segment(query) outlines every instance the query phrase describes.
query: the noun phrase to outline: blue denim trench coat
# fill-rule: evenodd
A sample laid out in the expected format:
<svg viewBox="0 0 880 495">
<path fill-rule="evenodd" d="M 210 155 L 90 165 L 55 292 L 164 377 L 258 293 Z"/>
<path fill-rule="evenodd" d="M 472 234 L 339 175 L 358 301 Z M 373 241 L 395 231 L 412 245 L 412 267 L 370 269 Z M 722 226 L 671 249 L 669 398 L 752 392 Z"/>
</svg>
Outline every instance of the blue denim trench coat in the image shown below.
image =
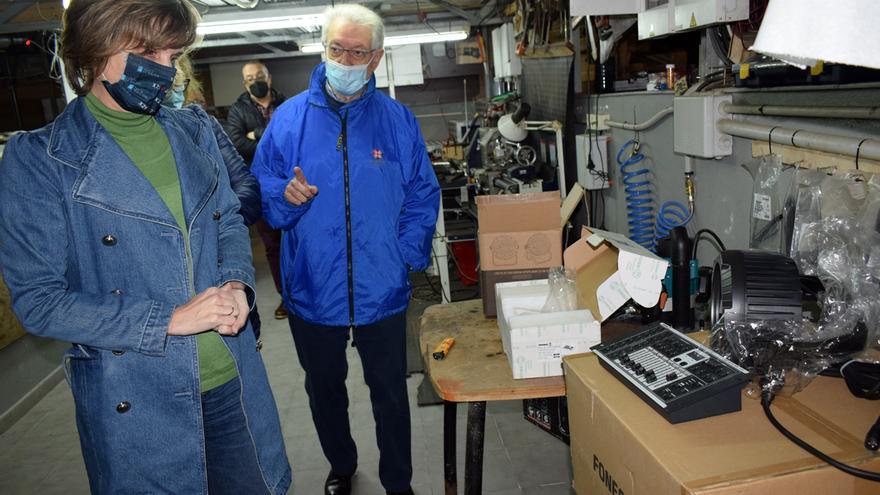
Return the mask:
<svg viewBox="0 0 880 495">
<path fill-rule="evenodd" d="M 0 263 L 12 296 L 15 313 L 30 333 L 73 343 L 63 360 L 76 405 L 77 425 L 93 493 L 207 493 L 207 488 L 196 342 L 194 336 L 176 337 L 165 335 L 173 309 L 189 300 L 191 294 L 234 280 L 247 284 L 251 301 L 254 276 L 249 239 L 208 116 L 195 107 L 179 110 L 162 109 L 156 117 L 167 135 L 177 162 L 188 234 L 183 233 L 155 189 L 86 108 L 82 98 L 76 98 L 53 123 L 41 129 L 17 135 L 8 143 L 0 169 Z M 242 401 L 266 485 L 271 493 L 286 493 L 291 481 L 277 410 L 250 325 L 237 336 L 223 339 L 235 360 L 242 384 Z M 187 263 L 186 242 L 191 248 L 192 267 Z"/>
</svg>

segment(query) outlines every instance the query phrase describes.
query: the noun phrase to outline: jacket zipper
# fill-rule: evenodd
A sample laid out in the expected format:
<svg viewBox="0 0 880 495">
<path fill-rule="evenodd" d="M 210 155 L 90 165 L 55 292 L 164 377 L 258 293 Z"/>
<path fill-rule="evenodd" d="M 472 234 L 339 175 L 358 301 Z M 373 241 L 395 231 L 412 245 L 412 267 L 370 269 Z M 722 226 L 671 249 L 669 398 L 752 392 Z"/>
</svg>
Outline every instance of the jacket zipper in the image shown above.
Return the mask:
<svg viewBox="0 0 880 495">
<path fill-rule="evenodd" d="M 354 291 L 353 272 L 352 237 L 349 165 L 347 143 L 347 121 L 348 111 L 346 110 L 344 115 L 340 115 L 342 126 L 341 132 L 337 142 L 337 149 L 341 146 L 343 155 L 344 175 L 345 208 L 346 228 L 347 262 L 348 288 L 349 330 L 353 330 L 355 322 Z"/>
</svg>

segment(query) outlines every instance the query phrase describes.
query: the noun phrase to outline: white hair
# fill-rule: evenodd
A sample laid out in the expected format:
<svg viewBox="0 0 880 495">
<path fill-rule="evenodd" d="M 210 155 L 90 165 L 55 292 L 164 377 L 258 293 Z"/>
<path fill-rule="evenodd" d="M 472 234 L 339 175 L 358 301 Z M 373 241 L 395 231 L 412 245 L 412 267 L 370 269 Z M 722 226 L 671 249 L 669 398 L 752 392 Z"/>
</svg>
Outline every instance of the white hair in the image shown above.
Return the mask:
<svg viewBox="0 0 880 495">
<path fill-rule="evenodd" d="M 333 22 L 338 18 L 350 23 L 371 28 L 372 34 L 371 48 L 374 49 L 382 48 L 384 43 L 384 24 L 380 16 L 370 9 L 358 4 L 339 4 L 324 11 L 325 19 L 322 29 L 321 36 L 322 43 L 326 44 L 329 28 Z"/>
</svg>

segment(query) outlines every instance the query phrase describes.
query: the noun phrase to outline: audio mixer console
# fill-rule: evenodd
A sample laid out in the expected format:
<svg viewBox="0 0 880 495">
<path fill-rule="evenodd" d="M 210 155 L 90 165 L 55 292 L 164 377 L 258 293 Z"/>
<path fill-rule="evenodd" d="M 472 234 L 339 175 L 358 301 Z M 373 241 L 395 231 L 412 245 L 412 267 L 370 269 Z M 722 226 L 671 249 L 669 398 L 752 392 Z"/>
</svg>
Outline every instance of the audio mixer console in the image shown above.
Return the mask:
<svg viewBox="0 0 880 495">
<path fill-rule="evenodd" d="M 671 423 L 683 422 L 741 410 L 741 390 L 750 379 L 749 372 L 662 322 L 649 325 L 634 333 L 612 341 L 602 343 L 592 347 L 601 364 Z"/>
</svg>

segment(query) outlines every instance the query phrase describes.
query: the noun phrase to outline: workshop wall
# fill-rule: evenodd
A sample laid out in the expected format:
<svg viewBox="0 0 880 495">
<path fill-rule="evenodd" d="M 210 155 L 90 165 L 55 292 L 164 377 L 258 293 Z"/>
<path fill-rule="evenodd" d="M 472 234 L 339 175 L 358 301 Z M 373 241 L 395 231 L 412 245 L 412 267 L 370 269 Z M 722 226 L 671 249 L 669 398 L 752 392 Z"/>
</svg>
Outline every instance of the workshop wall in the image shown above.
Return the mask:
<svg viewBox="0 0 880 495">
<path fill-rule="evenodd" d="M 294 96 L 307 88 L 311 71 L 321 60 L 320 55 L 313 55 L 278 59 L 268 59 L 263 61 L 272 76 L 274 88 L 288 97 Z M 211 81 L 213 87 L 214 105 L 220 107 L 231 106 L 244 90 L 241 73 L 241 69 L 245 61 L 226 63 L 216 63 L 210 65 Z"/>
<path fill-rule="evenodd" d="M 729 249 L 747 248 L 753 182 L 747 171 L 740 165 L 752 159 L 751 140 L 734 138 L 733 155 L 719 160 L 696 159 L 695 168 L 696 192 L 696 214 L 689 229 L 710 228 L 719 235 Z M 656 205 L 670 199 L 686 202 L 684 190 L 684 156 L 673 153 L 673 118 L 670 116 L 651 129 L 640 133 L 642 152 L 647 158 L 644 164 L 654 172 L 651 178 Z M 806 90 L 731 91 L 735 104 L 752 104 L 771 103 L 778 105 L 866 106 L 880 100 L 880 87 L 866 86 L 858 89 L 813 88 Z M 599 113 L 610 113 L 613 120 L 633 122 L 634 111 L 636 121 L 643 122 L 664 108 L 672 105 L 673 97 L 672 92 L 652 93 L 605 94 L 599 96 Z M 621 176 L 615 157 L 618 149 L 636 134 L 632 131 L 612 129 L 609 153 L 612 185 L 605 193 L 606 206 L 605 219 L 607 230 L 627 233 L 627 211 Z M 880 135 L 880 122 L 859 120 L 803 119 L 757 117 L 749 116 L 747 120 L 772 126 L 777 125 L 847 136 Z M 699 256 L 701 265 L 708 265 L 718 254 L 708 246 L 700 248 Z M 582 98 L 576 108 L 586 108 Z"/>
<path fill-rule="evenodd" d="M 436 43 L 429 45 L 421 45 L 423 69 L 425 84 L 416 86 L 400 86 L 396 88 L 396 97 L 416 114 L 426 140 L 433 141 L 444 141 L 448 134 L 447 120 L 467 120 L 464 111 L 465 94 L 467 94 L 469 114 L 476 110 L 475 101 L 484 91 L 480 76 L 483 70 L 481 64 L 457 64 L 455 56 L 454 43 Z M 273 87 L 290 97 L 307 89 L 311 72 L 321 60 L 320 54 L 282 59 L 268 59 L 263 61 L 272 75 Z M 215 106 L 222 107 L 231 105 L 244 90 L 241 79 L 242 62 L 211 64 L 210 71 Z M 388 89 L 382 89 L 387 95 Z"/>
</svg>

